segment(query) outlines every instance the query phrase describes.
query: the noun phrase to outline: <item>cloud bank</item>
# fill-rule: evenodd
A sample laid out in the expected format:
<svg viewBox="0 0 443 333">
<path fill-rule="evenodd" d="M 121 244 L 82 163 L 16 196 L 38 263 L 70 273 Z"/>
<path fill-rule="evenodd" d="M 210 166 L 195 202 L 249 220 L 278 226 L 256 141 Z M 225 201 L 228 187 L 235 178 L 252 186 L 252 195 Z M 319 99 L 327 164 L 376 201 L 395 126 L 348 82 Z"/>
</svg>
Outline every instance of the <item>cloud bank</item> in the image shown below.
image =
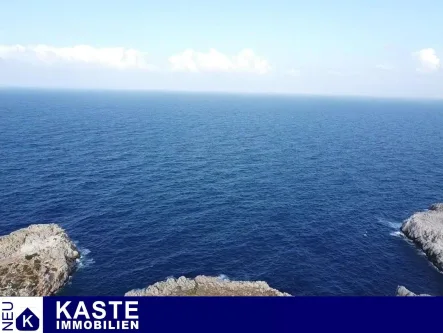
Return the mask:
<svg viewBox="0 0 443 333">
<path fill-rule="evenodd" d="M 298 69 L 293 69 L 295 68 L 291 69 L 286 73 L 290 76 L 295 77 L 300 77 L 301 75 L 301 71 Z"/>
<path fill-rule="evenodd" d="M 267 60 L 255 54 L 254 50 L 248 49 L 244 49 L 234 56 L 228 56 L 212 48 L 206 53 L 196 51 L 192 49 L 188 49 L 178 54 L 169 57 L 169 62 L 173 71 L 198 72 L 240 72 L 260 74 L 265 74 L 271 71 L 271 66 Z"/>
<path fill-rule="evenodd" d="M 376 69 L 386 71 L 391 71 L 395 68 L 393 66 L 385 64 L 379 64 L 375 66 Z"/>
<path fill-rule="evenodd" d="M 137 50 L 129 48 L 116 47 L 100 48 L 87 45 L 78 45 L 71 47 L 56 47 L 42 44 L 25 46 L 23 45 L 0 45 L 0 58 L 4 60 L 11 60 L 50 65 L 80 64 L 98 66 L 122 70 L 127 69 L 153 70 L 155 67 L 147 62 L 147 54 Z"/>
<path fill-rule="evenodd" d="M 437 55 L 435 50 L 432 48 L 426 48 L 412 54 L 418 59 L 420 65 L 421 66 L 417 68 L 417 71 L 422 72 L 433 72 L 439 69 L 440 67 L 440 60 Z"/>
</svg>

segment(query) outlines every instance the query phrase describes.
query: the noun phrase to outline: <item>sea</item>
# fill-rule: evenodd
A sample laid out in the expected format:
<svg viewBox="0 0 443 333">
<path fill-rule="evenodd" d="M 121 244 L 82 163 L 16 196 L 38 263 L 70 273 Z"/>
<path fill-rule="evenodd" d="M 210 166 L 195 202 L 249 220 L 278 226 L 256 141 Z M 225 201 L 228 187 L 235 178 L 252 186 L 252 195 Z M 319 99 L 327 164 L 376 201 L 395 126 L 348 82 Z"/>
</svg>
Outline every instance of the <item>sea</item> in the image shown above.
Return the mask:
<svg viewBox="0 0 443 333">
<path fill-rule="evenodd" d="M 133 288 L 142 288 L 169 277 L 206 275 L 226 277 L 233 280 L 265 280 L 270 286 L 295 295 L 395 295 L 397 285 L 404 285 L 415 292 L 443 295 L 443 275 L 432 266 L 420 250 L 399 232 L 402 221 L 415 212 L 443 199 L 443 101 L 371 98 L 168 92 L 0 89 L 0 235 L 36 223 L 59 223 L 67 232 L 82 252 L 77 270 L 60 295 L 122 295 Z"/>
</svg>

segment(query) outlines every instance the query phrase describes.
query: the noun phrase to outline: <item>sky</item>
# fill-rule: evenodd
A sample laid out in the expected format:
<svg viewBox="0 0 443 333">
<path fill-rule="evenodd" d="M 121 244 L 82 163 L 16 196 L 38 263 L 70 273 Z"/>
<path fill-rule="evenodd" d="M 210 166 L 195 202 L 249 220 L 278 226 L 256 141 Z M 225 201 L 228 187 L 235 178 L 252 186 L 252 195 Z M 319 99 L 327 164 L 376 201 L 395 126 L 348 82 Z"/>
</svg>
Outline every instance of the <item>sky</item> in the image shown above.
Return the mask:
<svg viewBox="0 0 443 333">
<path fill-rule="evenodd" d="M 38 0 L 0 0 L 0 87 L 78 88 L 83 89 L 129 89 L 309 94 L 423 98 L 443 98 L 443 19 L 443 1 L 439 0 L 272 0 L 230 0 L 218 1 L 196 0 L 166 0 L 160 1 L 138 0 L 115 1 L 111 0 Z"/>
</svg>

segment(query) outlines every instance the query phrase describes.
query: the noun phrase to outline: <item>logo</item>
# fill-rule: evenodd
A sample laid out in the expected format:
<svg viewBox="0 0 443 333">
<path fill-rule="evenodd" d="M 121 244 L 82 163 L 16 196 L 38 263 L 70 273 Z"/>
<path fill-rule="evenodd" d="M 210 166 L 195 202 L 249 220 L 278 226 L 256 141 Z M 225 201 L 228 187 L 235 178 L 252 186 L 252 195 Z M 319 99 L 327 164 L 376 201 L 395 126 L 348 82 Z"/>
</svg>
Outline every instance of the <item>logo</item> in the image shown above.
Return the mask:
<svg viewBox="0 0 443 333">
<path fill-rule="evenodd" d="M 42 325 L 40 321 L 42 319 L 43 311 L 43 298 L 39 297 L 0 297 L 0 333 L 29 332 L 43 332 Z"/>
<path fill-rule="evenodd" d="M 17 317 L 16 322 L 16 326 L 17 330 L 22 331 L 36 331 L 39 327 L 39 323 L 40 321 L 38 317 L 28 308 L 27 308 Z"/>
<path fill-rule="evenodd" d="M 56 300 L 56 319 L 55 326 L 57 330 L 139 330 L 138 301 L 126 299 L 124 300 L 104 300 L 95 301 L 91 299 L 86 299 L 82 300 Z"/>
</svg>

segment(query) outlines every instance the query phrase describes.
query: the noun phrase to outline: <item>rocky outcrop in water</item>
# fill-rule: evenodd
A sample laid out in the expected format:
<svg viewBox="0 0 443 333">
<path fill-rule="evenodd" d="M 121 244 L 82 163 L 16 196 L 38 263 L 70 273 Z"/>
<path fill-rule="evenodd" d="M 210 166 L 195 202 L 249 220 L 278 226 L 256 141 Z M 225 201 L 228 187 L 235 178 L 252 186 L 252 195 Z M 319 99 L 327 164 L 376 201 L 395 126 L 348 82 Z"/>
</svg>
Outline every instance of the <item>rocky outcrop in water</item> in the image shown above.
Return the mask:
<svg viewBox="0 0 443 333">
<path fill-rule="evenodd" d="M 127 292 L 124 296 L 292 296 L 288 294 L 277 290 L 270 287 L 266 282 L 260 281 L 251 282 L 247 281 L 231 281 L 217 277 L 210 277 L 201 275 L 192 280 L 183 276 L 177 279 L 169 278 L 166 281 L 158 282 L 144 289 L 137 289 Z"/>
<path fill-rule="evenodd" d="M 397 296 L 431 296 L 427 294 L 416 294 L 406 288 L 407 287 L 402 286 L 398 286 L 397 289 Z"/>
<path fill-rule="evenodd" d="M 79 256 L 78 250 L 62 228 L 55 224 L 37 224 L 15 231 L 8 235 L 0 237 L 0 296 L 42 296 L 51 295 L 58 291 L 67 281 L 69 277 L 75 268 L 76 260 Z"/>
<path fill-rule="evenodd" d="M 405 235 L 421 247 L 428 257 L 438 269 L 443 270 L 443 203 L 438 203 L 432 205 L 428 210 L 416 213 L 403 222 L 401 230 Z"/>
</svg>

